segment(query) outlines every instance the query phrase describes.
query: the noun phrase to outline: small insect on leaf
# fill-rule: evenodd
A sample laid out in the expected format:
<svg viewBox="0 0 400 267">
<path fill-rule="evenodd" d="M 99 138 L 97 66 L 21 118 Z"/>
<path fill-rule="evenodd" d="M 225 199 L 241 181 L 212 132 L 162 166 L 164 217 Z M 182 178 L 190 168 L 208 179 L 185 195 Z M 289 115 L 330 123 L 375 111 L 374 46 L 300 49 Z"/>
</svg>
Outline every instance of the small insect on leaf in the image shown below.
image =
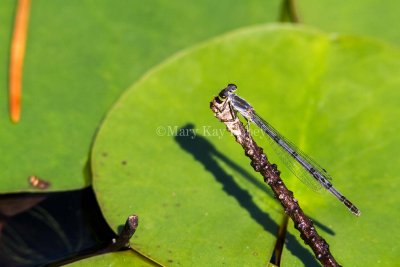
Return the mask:
<svg viewBox="0 0 400 267">
<path fill-rule="evenodd" d="M 40 189 L 47 189 L 50 185 L 50 183 L 44 180 L 43 180 L 36 176 L 33 175 L 28 178 L 29 184 L 33 187 Z"/>
</svg>

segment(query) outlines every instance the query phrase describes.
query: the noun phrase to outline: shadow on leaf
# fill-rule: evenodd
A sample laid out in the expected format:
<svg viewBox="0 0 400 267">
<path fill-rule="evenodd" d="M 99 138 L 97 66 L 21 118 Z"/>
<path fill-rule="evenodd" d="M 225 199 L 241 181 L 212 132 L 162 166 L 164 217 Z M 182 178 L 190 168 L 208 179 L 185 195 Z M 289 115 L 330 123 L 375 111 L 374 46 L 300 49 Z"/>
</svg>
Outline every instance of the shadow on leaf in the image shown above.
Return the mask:
<svg viewBox="0 0 400 267">
<path fill-rule="evenodd" d="M 269 215 L 258 207 L 254 202 L 249 192 L 241 188 L 234 180 L 232 176 L 225 172 L 225 171 L 213 157 L 217 157 L 223 161 L 229 166 L 241 174 L 245 178 L 267 193 L 272 197 L 272 196 L 255 178 L 216 149 L 206 138 L 194 134 L 195 128 L 193 124 L 189 123 L 179 128 L 188 135 L 175 136 L 175 140 L 180 146 L 184 150 L 193 155 L 196 161 L 200 162 L 206 170 L 213 174 L 214 178 L 223 185 L 223 190 L 229 195 L 235 198 L 242 208 L 244 208 L 255 221 L 259 224 L 267 231 L 274 235 L 277 235 L 279 226 Z M 288 233 L 286 239 L 286 244 L 289 251 L 303 262 L 305 266 L 319 266 L 319 264 L 314 257 L 311 252 L 300 244 L 296 237 Z"/>
</svg>

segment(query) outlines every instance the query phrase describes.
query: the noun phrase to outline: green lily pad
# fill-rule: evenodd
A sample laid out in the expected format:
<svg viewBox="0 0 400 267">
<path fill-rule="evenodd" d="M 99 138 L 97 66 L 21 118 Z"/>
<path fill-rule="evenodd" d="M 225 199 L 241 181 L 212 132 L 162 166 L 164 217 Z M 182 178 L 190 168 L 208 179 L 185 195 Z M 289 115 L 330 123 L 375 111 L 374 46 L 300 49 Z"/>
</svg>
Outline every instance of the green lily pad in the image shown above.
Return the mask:
<svg viewBox="0 0 400 267">
<path fill-rule="evenodd" d="M 2 1 L 0 12 L 0 40 L 3 48 L 0 54 L 0 83 L 3 88 L 0 92 L 0 108 L 3 112 L 0 118 L 0 151 L 2 151 L 0 192 L 36 191 L 28 184 L 28 176 L 35 175 L 51 183 L 47 191 L 77 189 L 90 185 L 91 181 L 88 164 L 88 156 L 97 128 L 106 112 L 124 89 L 152 66 L 176 51 L 223 32 L 240 26 L 275 20 L 279 7 L 277 1 L 264 2 L 260 0 L 255 0 L 232 4 L 230 0 L 216 1 L 212 0 L 200 1 L 170 1 L 152 0 L 145 3 L 141 1 L 95 1 L 87 0 L 57 1 L 32 1 L 23 77 L 22 119 L 16 126 L 10 122 L 8 112 L 8 47 L 10 40 L 16 1 Z"/>
<path fill-rule="evenodd" d="M 156 266 L 160 265 L 156 264 L 140 255 L 130 250 L 126 250 L 128 251 L 124 251 L 104 254 L 85 259 L 66 265 L 71 267 L 73 266 L 78 267 L 87 266 L 91 267 L 92 266 L 132 266 L 139 267 Z"/>
<path fill-rule="evenodd" d="M 397 259 L 398 243 L 396 239 L 399 195 L 392 192 L 399 184 L 400 164 L 396 164 L 400 141 L 398 135 L 400 129 L 398 104 L 400 100 L 400 50 L 368 39 L 322 33 L 308 28 L 279 25 L 268 25 L 239 30 L 178 54 L 147 73 L 124 94 L 108 115 L 97 136 L 92 156 L 95 191 L 105 217 L 115 231 L 128 213 L 139 214 L 141 225 L 132 240 L 132 247 L 164 264 L 190 266 L 206 266 L 210 264 L 233 266 L 265 266 L 271 257 L 278 226 L 282 218 L 282 208 L 265 187 L 259 174 L 253 171 L 241 148 L 213 116 L 208 103 L 229 82 L 237 83 L 239 89 L 237 93 L 251 103 L 259 113 L 277 129 L 315 159 L 333 175 L 335 187 L 359 207 L 362 213 L 361 217 L 354 216 L 342 204 L 329 194 L 317 194 L 309 190 L 281 164 L 268 146 L 267 137 L 250 124 L 250 129 L 260 145 L 264 146 L 271 161 L 278 163 L 282 178 L 295 195 L 305 212 L 313 218 L 319 231 L 331 246 L 331 250 L 341 264 L 348 266 L 364 266 L 381 261 L 379 266 L 393 266 Z M 286 240 L 287 246 L 282 259 L 282 266 L 314 266 L 319 264 L 310 250 L 299 240 L 297 231 L 290 230 Z"/>
<path fill-rule="evenodd" d="M 315 26 L 325 30 L 349 34 L 367 35 L 393 42 L 400 45 L 400 32 L 395 25 L 399 25 L 400 21 L 399 12 L 400 14 L 400 6 L 396 0 L 383 1 L 367 0 L 340 1 L 330 0 L 325 1 L 311 0 L 302 0 L 298 1 L 298 11 L 303 22 L 309 25 Z"/>
</svg>

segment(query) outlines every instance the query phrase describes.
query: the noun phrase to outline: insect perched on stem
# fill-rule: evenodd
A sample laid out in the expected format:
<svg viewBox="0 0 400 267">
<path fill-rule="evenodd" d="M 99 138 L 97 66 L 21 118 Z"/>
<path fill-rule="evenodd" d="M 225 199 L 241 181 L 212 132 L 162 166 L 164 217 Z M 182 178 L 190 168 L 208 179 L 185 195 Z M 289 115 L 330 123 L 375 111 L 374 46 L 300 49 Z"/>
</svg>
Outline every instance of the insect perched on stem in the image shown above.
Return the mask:
<svg viewBox="0 0 400 267">
<path fill-rule="evenodd" d="M 234 93 L 237 89 L 237 86 L 233 84 L 229 84 L 218 95 L 225 101 L 224 106 L 229 105 L 233 113 L 238 112 L 249 122 L 253 122 L 269 136 L 270 142 L 275 149 L 277 153 L 283 160 L 283 161 L 296 176 L 307 183 L 307 179 L 313 179 L 316 181 L 331 193 L 351 211 L 355 215 L 360 216 L 361 214 L 360 210 L 351 202 L 337 190 L 335 189 L 330 181 L 331 177 L 324 168 L 323 168 L 310 157 L 303 152 L 283 136 L 267 122 L 260 117 L 255 111 L 253 107 L 245 100 Z"/>
</svg>

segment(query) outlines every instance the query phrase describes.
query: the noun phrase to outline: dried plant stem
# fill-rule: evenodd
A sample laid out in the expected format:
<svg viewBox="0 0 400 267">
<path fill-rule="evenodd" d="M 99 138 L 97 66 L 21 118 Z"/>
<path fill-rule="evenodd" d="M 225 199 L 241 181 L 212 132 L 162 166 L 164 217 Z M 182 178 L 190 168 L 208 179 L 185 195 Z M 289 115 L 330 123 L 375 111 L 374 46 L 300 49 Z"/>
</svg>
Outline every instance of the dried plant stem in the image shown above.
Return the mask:
<svg viewBox="0 0 400 267">
<path fill-rule="evenodd" d="M 129 241 L 135 232 L 138 226 L 138 215 L 130 215 L 127 219 L 123 228 L 119 236 L 113 239 L 110 244 L 106 247 L 100 250 L 96 247 L 85 250 L 79 254 L 72 257 L 55 262 L 45 265 L 50 267 L 55 266 L 63 266 L 73 262 L 103 254 L 129 249 L 130 247 Z M 148 261 L 152 262 L 150 259 L 146 258 Z"/>
<path fill-rule="evenodd" d="M 11 47 L 9 77 L 9 99 L 10 117 L 12 122 L 16 123 L 20 120 L 21 108 L 21 95 L 22 79 L 23 65 L 25 50 L 27 32 L 29 15 L 30 7 L 30 0 L 19 0 L 18 3 L 14 27 L 12 42 Z"/>
<path fill-rule="evenodd" d="M 123 248 L 128 248 L 130 247 L 129 242 L 130 238 L 132 237 L 136 230 L 138 226 L 138 216 L 136 215 L 131 215 L 127 219 L 123 229 L 119 236 L 115 239 L 113 243 L 106 248 L 105 251 L 109 252 L 113 251 L 117 251 Z"/>
<path fill-rule="evenodd" d="M 311 247 L 317 259 L 325 266 L 340 266 L 336 261 L 330 252 L 328 244 L 317 232 L 313 225 L 312 220 L 307 217 L 299 206 L 298 201 L 294 198 L 293 193 L 287 189 L 280 177 L 280 173 L 277 169 L 276 165 L 270 163 L 260 147 L 256 143 L 240 121 L 237 116 L 233 116 L 229 105 L 226 105 L 216 96 L 210 104 L 210 107 L 218 119 L 225 124 L 228 130 L 235 136 L 236 140 L 243 148 L 246 154 L 251 160 L 251 165 L 255 171 L 261 173 L 266 183 L 270 186 L 273 191 L 275 196 L 280 202 L 283 207 L 285 212 L 293 221 L 296 229 L 300 232 L 300 236 L 307 245 Z"/>
<path fill-rule="evenodd" d="M 281 16 L 280 20 L 283 22 L 288 20 L 289 22 L 296 23 L 301 23 L 301 19 L 298 12 L 297 1 L 298 0 L 284 0 L 282 3 L 282 7 Z"/>
</svg>

